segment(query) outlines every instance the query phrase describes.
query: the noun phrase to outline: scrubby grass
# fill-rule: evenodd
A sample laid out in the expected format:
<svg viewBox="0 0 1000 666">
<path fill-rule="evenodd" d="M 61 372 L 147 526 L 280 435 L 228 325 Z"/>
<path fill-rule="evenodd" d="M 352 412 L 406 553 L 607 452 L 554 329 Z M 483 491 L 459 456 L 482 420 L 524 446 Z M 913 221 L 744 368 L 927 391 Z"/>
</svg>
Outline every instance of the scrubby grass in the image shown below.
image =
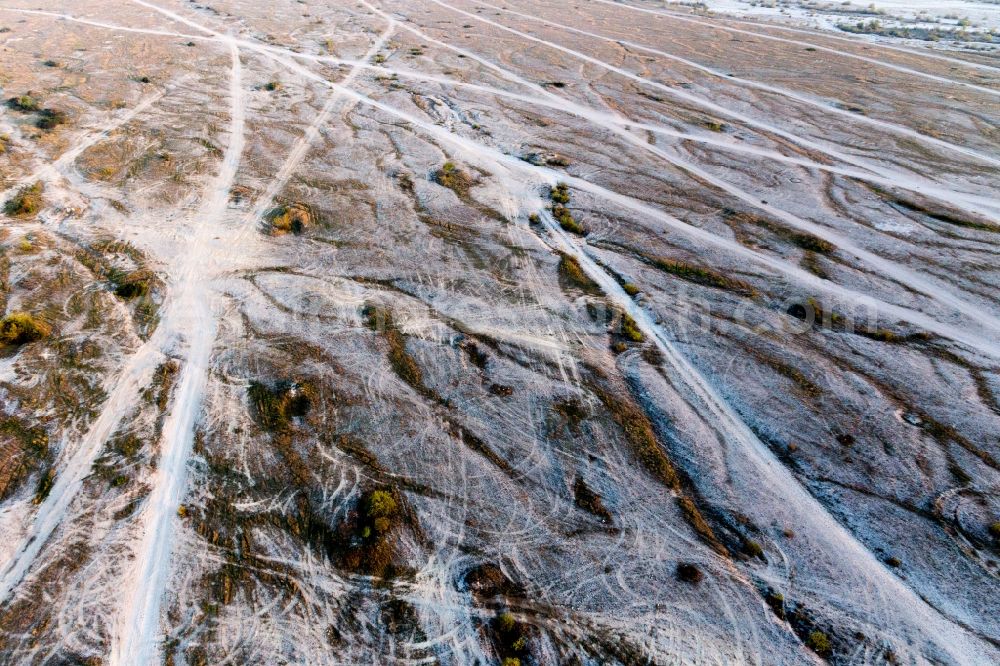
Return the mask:
<svg viewBox="0 0 1000 666">
<path fill-rule="evenodd" d="M 46 130 L 50 130 L 55 128 L 68 122 L 68 117 L 64 111 L 47 108 L 40 111 L 39 117 L 36 121 L 36 126 L 41 129 Z"/>
<path fill-rule="evenodd" d="M 473 178 L 466 172 L 458 168 L 454 163 L 449 161 L 445 163 L 441 168 L 434 172 L 433 176 L 433 180 L 439 184 L 453 191 L 462 198 L 467 197 L 474 182 Z"/>
<path fill-rule="evenodd" d="M 822 656 L 828 655 L 831 651 L 832 646 L 829 637 L 823 631 L 815 630 L 809 633 L 806 640 L 806 645 L 815 652 Z"/>
<path fill-rule="evenodd" d="M 27 113 L 38 111 L 41 107 L 39 100 L 32 96 L 30 90 L 28 93 L 18 96 L 10 98 L 7 103 L 8 107 L 15 110 Z"/>
<path fill-rule="evenodd" d="M 627 313 L 623 312 L 621 315 L 620 332 L 623 337 L 632 342 L 640 342 L 644 339 L 644 335 L 639 328 L 637 322 Z"/>
<path fill-rule="evenodd" d="M 114 293 L 119 297 L 127 300 L 147 295 L 150 291 L 152 285 L 155 280 L 155 274 L 148 270 L 138 270 L 127 273 L 112 270 L 109 275 L 109 280 L 113 287 Z"/>
<path fill-rule="evenodd" d="M 248 398 L 256 420 L 265 430 L 276 432 L 287 430 L 290 426 L 293 418 L 306 416 L 315 398 L 315 391 L 310 384 L 283 381 L 271 386 L 253 380 L 248 388 Z"/>
<path fill-rule="evenodd" d="M 729 291 L 742 295 L 752 297 L 756 295 L 756 291 L 751 285 L 741 280 L 724 275 L 708 268 L 662 257 L 651 257 L 650 261 L 657 269 L 685 280 L 703 286 Z"/>
<path fill-rule="evenodd" d="M 699 568 L 693 563 L 682 562 L 677 564 L 676 574 L 677 578 L 682 581 L 695 584 L 699 582 L 703 579 L 703 574 Z"/>
<path fill-rule="evenodd" d="M 576 257 L 564 253 L 560 253 L 560 259 L 558 267 L 558 272 L 564 286 L 573 287 L 577 288 L 591 295 L 599 295 L 601 292 L 599 286 L 587 276 Z"/>
<path fill-rule="evenodd" d="M 560 183 L 550 190 L 550 198 L 553 203 L 566 205 L 570 200 L 570 195 L 568 187 L 565 183 Z"/>
<path fill-rule="evenodd" d="M 563 206 L 557 205 L 552 208 L 553 217 L 556 219 L 562 229 L 568 232 L 579 235 L 585 235 L 585 228 L 577 221 L 573 217 L 570 211 Z"/>
<path fill-rule="evenodd" d="M 34 216 L 42 209 L 43 205 L 42 193 L 44 189 L 44 185 L 40 181 L 31 185 L 23 187 L 10 199 L 4 204 L 4 213 L 9 216 L 25 218 Z"/>
<path fill-rule="evenodd" d="M 600 518 L 602 522 L 608 523 L 612 523 L 612 517 L 610 512 L 604 505 L 601 496 L 590 488 L 581 476 L 576 476 L 573 487 L 574 499 L 575 504 L 582 509 Z"/>
<path fill-rule="evenodd" d="M 38 341 L 47 337 L 51 334 L 52 330 L 49 324 L 29 313 L 23 312 L 14 312 L 4 317 L 0 322 L 0 343 L 11 345 L 20 345 Z"/>
</svg>

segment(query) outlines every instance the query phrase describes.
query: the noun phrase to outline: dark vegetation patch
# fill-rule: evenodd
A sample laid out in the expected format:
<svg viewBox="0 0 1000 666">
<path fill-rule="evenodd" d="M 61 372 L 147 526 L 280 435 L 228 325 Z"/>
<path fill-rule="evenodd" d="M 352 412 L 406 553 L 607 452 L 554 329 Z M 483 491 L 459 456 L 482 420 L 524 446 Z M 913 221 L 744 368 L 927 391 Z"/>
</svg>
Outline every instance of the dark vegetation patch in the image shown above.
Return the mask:
<svg viewBox="0 0 1000 666">
<path fill-rule="evenodd" d="M 756 290 L 749 284 L 741 280 L 727 276 L 709 268 L 664 257 L 652 257 L 643 255 L 644 259 L 659 270 L 689 282 L 703 286 L 734 292 L 742 296 L 752 297 L 756 296 Z"/>
<path fill-rule="evenodd" d="M 32 474 L 44 468 L 51 460 L 48 435 L 44 428 L 30 425 L 24 420 L 12 416 L 0 418 L 0 500 L 5 500 L 18 490 L 26 479 Z"/>
<path fill-rule="evenodd" d="M 48 337 L 52 332 L 52 327 L 37 316 L 24 312 L 13 312 L 4 317 L 0 322 L 0 343 L 10 345 L 20 345 L 38 341 Z"/>
<path fill-rule="evenodd" d="M 270 385 L 252 380 L 248 389 L 248 397 L 255 420 L 264 430 L 275 432 L 287 430 L 291 425 L 293 418 L 304 417 L 308 412 L 316 396 L 314 387 L 309 383 L 283 380 Z"/>
<path fill-rule="evenodd" d="M 700 569 L 695 564 L 687 562 L 681 562 L 677 564 L 676 574 L 677 578 L 681 581 L 694 584 L 698 583 L 703 579 L 704 575 Z"/>
<path fill-rule="evenodd" d="M 128 272 L 112 268 L 108 273 L 107 277 L 116 296 L 126 300 L 147 296 L 156 280 L 155 274 L 151 271 L 144 269 Z"/>
<path fill-rule="evenodd" d="M 695 502 L 656 436 L 654 427 L 648 416 L 635 400 L 627 388 L 616 391 L 606 382 L 592 381 L 589 387 L 605 407 L 613 419 L 623 431 L 634 456 L 655 479 L 674 492 L 679 507 L 686 520 L 705 542 L 722 555 L 728 555 L 728 550 L 717 537 Z"/>
<path fill-rule="evenodd" d="M 166 409 L 172 388 L 177 379 L 180 367 L 177 361 L 173 359 L 169 359 L 158 366 L 155 371 L 149 387 L 144 391 L 143 396 L 146 401 L 155 404 L 162 414 Z"/>
<path fill-rule="evenodd" d="M 468 197 L 471 188 L 475 181 L 471 175 L 465 171 L 458 168 L 454 163 L 450 162 L 445 162 L 443 166 L 434 172 L 433 176 L 433 180 L 437 183 L 455 192 L 460 198 L 464 199 Z"/>
<path fill-rule="evenodd" d="M 51 130 L 68 122 L 68 117 L 64 111 L 48 108 L 40 110 L 36 123 L 37 127 L 44 130 Z"/>
<path fill-rule="evenodd" d="M 41 102 L 31 94 L 31 90 L 25 94 L 8 99 L 7 106 L 11 109 L 25 113 L 31 113 L 41 110 Z"/>
<path fill-rule="evenodd" d="M 314 217 L 309 207 L 300 203 L 292 203 L 287 205 L 280 206 L 268 212 L 267 219 L 273 233 L 286 233 L 290 232 L 297 235 L 301 234 L 314 223 Z"/>
<path fill-rule="evenodd" d="M 591 295 L 601 295 L 600 287 L 586 274 L 575 256 L 559 252 L 560 260 L 558 266 L 558 271 L 561 285 L 565 288 L 574 288 L 579 289 Z"/>
<path fill-rule="evenodd" d="M 826 309 L 819 301 L 811 297 L 802 302 L 794 303 L 785 311 L 791 316 L 809 324 L 815 329 L 826 329 L 858 335 L 881 342 L 896 344 L 912 342 L 925 342 L 931 339 L 931 335 L 924 331 L 902 334 L 889 329 L 867 326 L 857 322 L 835 311 Z"/>
<path fill-rule="evenodd" d="M 969 219 L 954 211 L 923 201 L 917 201 L 905 198 L 876 186 L 869 186 L 872 191 L 884 200 L 891 204 L 908 211 L 924 215 L 934 220 L 959 227 L 995 233 L 1000 233 L 1000 226 L 986 221 Z"/>
<path fill-rule="evenodd" d="M 813 234 L 790 228 L 762 216 L 747 212 L 742 212 L 731 209 L 725 209 L 722 214 L 729 225 L 749 225 L 763 228 L 790 243 L 804 250 L 824 255 L 832 254 L 837 249 L 834 244 Z"/>
<path fill-rule="evenodd" d="M 577 506 L 599 518 L 604 523 L 612 523 L 612 516 L 610 512 L 604 505 L 601 496 L 590 488 L 581 476 L 577 476 L 574 481 L 573 487 L 574 501 Z"/>
<path fill-rule="evenodd" d="M 500 660 L 501 666 L 521 666 L 530 656 L 530 641 L 538 631 L 531 625 L 519 621 L 508 611 L 497 614 L 489 623 L 480 628 Z"/>
<path fill-rule="evenodd" d="M 42 182 L 37 182 L 29 186 L 24 186 L 7 201 L 4 205 L 4 213 L 9 216 L 22 218 L 33 217 L 43 208 L 43 200 L 42 195 L 44 188 Z"/>
</svg>

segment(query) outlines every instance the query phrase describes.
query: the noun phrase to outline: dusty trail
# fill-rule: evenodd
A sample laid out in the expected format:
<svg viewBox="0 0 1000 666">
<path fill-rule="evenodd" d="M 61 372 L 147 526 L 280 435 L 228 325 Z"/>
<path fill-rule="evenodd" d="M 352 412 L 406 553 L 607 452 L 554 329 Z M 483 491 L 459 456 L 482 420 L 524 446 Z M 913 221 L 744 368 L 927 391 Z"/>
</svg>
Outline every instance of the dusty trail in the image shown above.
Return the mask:
<svg viewBox="0 0 1000 666">
<path fill-rule="evenodd" d="M 7 603 L 14 588 L 27 574 L 42 547 L 60 523 L 108 438 L 112 435 L 135 401 L 135 397 L 148 382 L 156 366 L 162 359 L 163 334 L 157 332 L 129 357 L 122 371 L 105 385 L 109 395 L 99 415 L 76 447 L 65 446 L 67 460 L 64 467 L 58 471 L 54 485 L 46 498 L 39 506 L 13 554 L 0 571 L 0 605 Z M 99 142 L 115 129 L 127 123 L 149 108 L 166 93 L 160 92 L 148 98 L 128 112 L 99 129 L 85 135 L 72 149 L 25 180 L 30 183 L 40 178 L 58 178 L 60 168 L 71 163 L 88 148 Z"/>
<path fill-rule="evenodd" d="M 169 86 L 164 90 L 149 96 L 127 112 L 114 118 L 104 125 L 83 133 L 77 140 L 73 148 L 67 151 L 55 160 L 42 166 L 31 174 L 17 181 L 13 186 L 0 192 L 0 200 L 5 200 L 20 188 L 41 179 L 48 180 L 58 179 L 60 175 L 59 170 L 63 167 L 75 161 L 84 151 L 105 139 L 110 133 L 128 123 L 147 110 L 168 93 L 173 88 L 190 77 L 184 77 Z"/>
<path fill-rule="evenodd" d="M 563 103 L 568 110 L 578 113 L 629 141 L 638 148 L 654 153 L 661 158 L 710 182 L 754 207 L 764 210 L 794 227 L 808 231 L 835 244 L 891 278 L 932 298 L 1000 334 L 1000 321 L 980 308 L 963 300 L 935 280 L 925 278 L 906 268 L 860 248 L 843 236 L 824 227 L 797 217 L 770 205 L 761 204 L 758 199 L 699 168 L 680 160 L 649 144 L 633 134 L 624 130 L 616 123 L 607 123 L 603 118 L 580 106 L 566 101 L 534 84 L 493 65 L 497 71 L 508 74 L 508 78 L 539 91 L 543 95 Z M 703 240 L 760 260 L 771 267 L 789 274 L 789 266 L 783 262 L 765 257 L 738 244 L 726 241 L 669 216 L 642 203 L 642 210 L 676 228 L 685 227 Z M 600 196 L 607 196 L 610 192 L 581 179 L 562 177 L 564 181 Z M 815 288 L 824 289 L 827 283 L 804 271 L 795 270 L 794 277 Z M 623 205 L 635 209 L 634 202 L 625 201 L 617 194 L 614 199 Z M 913 319 L 897 310 L 894 315 L 917 324 Z M 870 298 L 864 297 L 852 302 L 873 303 Z M 921 326 L 930 325 L 929 318 L 924 317 Z M 438 4 L 444 4 L 437 0 L 430 0 Z M 483 63 L 489 62 L 477 57 Z M 952 328 L 953 333 L 961 332 Z M 467 14 L 473 18 L 477 15 Z"/>
<path fill-rule="evenodd" d="M 905 267 L 862 248 L 845 236 L 826 227 L 801 218 L 774 206 L 761 203 L 760 199 L 691 163 L 676 157 L 652 145 L 624 128 L 637 127 L 658 131 L 656 127 L 636 124 L 610 115 L 596 112 L 554 96 L 556 101 L 509 92 L 499 89 L 471 84 L 453 82 L 445 78 L 390 68 L 368 66 L 356 61 L 342 61 L 334 58 L 301 56 L 309 59 L 324 62 L 352 63 L 378 71 L 419 79 L 471 88 L 545 107 L 565 111 L 586 119 L 620 136 L 638 149 L 648 152 L 743 201 L 752 207 L 765 211 L 793 227 L 810 233 L 832 243 L 844 252 L 852 255 L 883 275 L 918 292 L 938 301 L 956 311 L 1000 333 L 1000 321 L 975 305 L 964 300 L 934 278 L 927 278 Z M 898 185 L 898 182 L 874 178 L 855 171 L 820 165 L 751 147 L 725 146 L 744 150 L 750 154 L 840 174 L 888 186 Z M 670 133 L 686 140 L 690 136 L 680 132 Z M 725 143 L 717 140 L 713 145 Z"/>
<path fill-rule="evenodd" d="M 157 466 L 151 482 L 152 490 L 142 509 L 139 521 L 142 536 L 124 594 L 125 599 L 112 636 L 110 664 L 151 664 L 155 659 L 161 600 L 169 570 L 173 525 L 186 483 L 185 469 L 193 441 L 195 420 L 201 405 L 216 328 L 211 299 L 205 280 L 214 274 L 211 238 L 222 228 L 229 196 L 244 149 L 246 110 L 243 99 L 240 54 L 235 44 L 230 44 L 232 63 L 229 92 L 231 103 L 230 137 L 219 172 L 213 180 L 209 197 L 193 221 L 195 230 L 182 257 L 182 265 L 173 281 L 171 301 L 161 326 L 186 343 L 181 372 L 173 403 L 165 421 Z"/>
<path fill-rule="evenodd" d="M 955 80 L 887 62 L 809 42 L 770 35 L 764 33 L 741 29 L 677 14 L 637 7 L 636 6 L 610 0 L 592 0 L 600 3 L 670 19 L 677 20 L 738 34 L 742 34 L 772 41 L 794 44 L 800 46 L 814 48 L 821 51 L 861 61 L 910 75 L 949 85 L 964 87 L 993 96 L 1000 96 L 1000 90 L 977 85 L 968 82 Z M 962 66 L 976 66 L 966 61 L 947 59 Z M 920 54 L 928 56 L 932 54 Z"/>
<path fill-rule="evenodd" d="M 849 111 L 789 89 L 740 77 L 732 77 L 723 72 L 679 56 L 629 40 L 619 39 L 554 22 L 550 20 L 504 8 L 496 8 L 508 13 L 574 33 L 613 43 L 624 45 L 668 59 L 708 74 L 731 85 L 743 86 L 776 94 L 848 120 L 854 123 L 867 125 L 945 150 L 958 153 L 987 164 L 1000 165 L 1000 159 L 987 154 L 915 131 L 911 128 Z"/>
<path fill-rule="evenodd" d="M 960 663 L 989 663 L 981 658 L 987 648 L 971 635 L 927 606 L 893 575 L 819 504 L 772 455 L 706 381 L 671 345 L 665 335 L 637 305 L 621 289 L 616 282 L 570 242 L 552 220 L 548 218 L 547 226 L 564 250 L 578 256 L 592 278 L 605 288 L 612 299 L 630 313 L 661 349 L 686 390 L 690 400 L 717 419 L 732 445 L 732 475 L 739 477 L 750 495 L 760 494 L 761 479 L 771 479 L 763 486 L 772 494 L 766 500 L 776 507 L 799 507 L 795 515 L 782 515 L 780 519 L 800 527 L 802 535 L 809 535 L 821 543 L 824 552 L 837 555 L 830 563 L 843 570 L 843 577 L 878 591 L 887 617 L 906 617 L 906 623 L 897 625 L 903 635 L 934 637 L 939 648 L 945 649 Z M 408 121 L 443 140 L 459 146 L 467 156 L 505 172 L 525 169 L 511 158 L 491 151 L 352 91 L 344 90 L 347 94 Z M 278 58 L 307 77 L 322 81 L 321 77 L 299 67 L 292 62 Z M 525 190 L 513 179 L 507 181 L 515 192 Z M 551 173 L 551 182 L 555 182 L 557 175 Z M 340 87 L 327 81 L 331 87 Z"/>
<path fill-rule="evenodd" d="M 870 171 L 890 180 L 902 176 L 904 182 L 909 182 L 908 189 L 917 188 L 920 179 L 913 176 L 889 172 L 880 167 L 835 149 L 789 132 L 767 122 L 754 119 L 742 113 L 731 110 L 692 94 L 643 77 L 580 52 L 532 35 L 474 13 L 463 10 L 440 0 L 427 0 L 451 11 L 564 53 L 580 60 L 600 67 L 642 84 L 650 86 L 665 93 L 708 109 L 714 113 L 734 119 L 745 125 L 783 138 L 793 143 L 827 155 L 835 159 Z M 946 190 L 942 191 L 936 186 L 924 187 L 926 193 L 969 211 L 991 219 L 1000 219 L 996 199 Z M 493 9 L 508 11 L 485 2 L 480 4 Z"/>
<path fill-rule="evenodd" d="M 286 58 L 278 56 L 265 48 L 257 46 L 251 48 L 280 62 L 305 77 L 339 90 L 360 102 L 406 121 L 444 142 L 458 147 L 467 158 L 483 162 L 484 166 L 503 165 L 510 171 L 534 174 L 544 183 L 564 182 L 573 187 L 612 202 L 679 231 L 691 238 L 722 249 L 778 271 L 799 284 L 810 288 L 817 294 L 824 294 L 890 317 L 914 324 L 928 331 L 958 342 L 989 356 L 1000 359 L 1000 341 L 992 337 L 984 337 L 963 327 L 943 323 L 921 312 L 891 304 L 822 279 L 782 260 L 764 255 L 733 241 L 720 237 L 677 219 L 645 203 L 617 193 L 580 178 L 570 177 L 545 167 L 536 167 L 496 150 L 451 133 L 442 127 L 434 125 L 360 93 L 339 86 Z M 522 181 L 516 188 L 522 190 L 532 187 Z"/>
</svg>

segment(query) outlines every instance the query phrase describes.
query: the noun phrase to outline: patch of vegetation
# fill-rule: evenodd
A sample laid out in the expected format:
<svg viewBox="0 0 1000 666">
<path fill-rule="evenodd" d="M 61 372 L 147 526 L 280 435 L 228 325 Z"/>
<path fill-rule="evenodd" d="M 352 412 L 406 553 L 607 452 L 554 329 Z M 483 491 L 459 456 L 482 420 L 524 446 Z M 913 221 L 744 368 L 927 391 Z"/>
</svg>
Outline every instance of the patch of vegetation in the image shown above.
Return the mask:
<svg viewBox="0 0 1000 666">
<path fill-rule="evenodd" d="M 530 627 L 517 621 L 515 617 L 509 612 L 504 612 L 494 617 L 488 626 L 488 635 L 500 659 L 503 666 L 520 666 L 522 659 L 527 660 L 529 653 Z"/>
<path fill-rule="evenodd" d="M 467 197 L 474 182 L 473 178 L 466 172 L 458 168 L 454 163 L 449 161 L 444 164 L 441 168 L 434 172 L 433 176 L 433 180 L 439 184 L 455 192 L 459 197 L 463 198 Z"/>
<path fill-rule="evenodd" d="M 612 517 L 610 512 L 604 505 L 601 496 L 590 488 L 581 476 L 576 476 L 573 487 L 575 505 L 597 517 L 603 522 L 608 523 L 612 523 Z"/>
<path fill-rule="evenodd" d="M 996 233 L 1000 233 L 1000 226 L 986 222 L 971 220 L 961 217 L 950 211 L 940 208 L 933 208 L 929 205 L 902 198 L 878 187 L 870 186 L 874 192 L 890 203 L 910 211 L 922 214 L 935 220 L 960 227 Z"/>
<path fill-rule="evenodd" d="M 769 589 L 765 597 L 765 601 L 778 618 L 785 619 L 785 603 L 784 595 L 778 592 Z"/>
<path fill-rule="evenodd" d="M 683 262 L 662 257 L 648 258 L 656 268 L 662 271 L 698 285 L 729 291 L 745 296 L 752 297 L 756 296 L 756 290 L 749 284 L 738 279 L 729 277 L 707 268 Z"/>
<path fill-rule="evenodd" d="M 47 108 L 39 111 L 39 116 L 35 123 L 38 128 L 45 130 L 51 130 L 68 122 L 68 117 L 64 111 Z"/>
<path fill-rule="evenodd" d="M 988 530 L 989 534 L 993 539 L 1000 540 L 1000 521 L 996 521 L 989 525 Z"/>
<path fill-rule="evenodd" d="M 631 297 L 636 296 L 641 291 L 639 287 L 633 283 L 629 282 L 626 282 L 621 285 L 623 290 Z"/>
<path fill-rule="evenodd" d="M 281 84 L 276 81 L 270 81 L 263 86 L 264 90 L 271 92 L 277 91 L 281 89 Z"/>
<path fill-rule="evenodd" d="M 50 59 L 43 61 L 43 65 L 47 67 L 53 68 L 57 68 L 61 66 L 61 64 L 57 61 Z"/>
<path fill-rule="evenodd" d="M 37 98 L 33 97 L 30 91 L 26 94 L 10 98 L 7 103 L 8 107 L 14 110 L 29 113 L 38 111 L 41 107 L 40 102 Z"/>
<path fill-rule="evenodd" d="M 764 554 L 764 550 L 760 543 L 753 540 L 747 539 L 743 541 L 742 547 L 745 554 L 750 557 L 763 558 Z"/>
<path fill-rule="evenodd" d="M 180 368 L 179 363 L 173 359 L 169 359 L 158 366 L 155 371 L 150 385 L 144 393 L 143 396 L 146 400 L 155 404 L 161 413 L 166 409 L 172 387 L 176 381 Z"/>
<path fill-rule="evenodd" d="M 5 134 L 0 134 L 0 155 L 4 154 L 8 151 L 10 142 L 10 137 Z"/>
<path fill-rule="evenodd" d="M 601 291 L 599 287 L 585 272 L 581 266 L 577 258 L 568 254 L 560 253 L 560 258 L 558 269 L 560 280 L 564 287 L 574 287 L 592 295 L 600 295 Z"/>
<path fill-rule="evenodd" d="M 570 195 L 568 187 L 565 183 L 560 183 L 550 190 L 550 198 L 553 203 L 566 205 L 570 202 Z"/>
<path fill-rule="evenodd" d="M 628 313 L 622 312 L 621 315 L 620 332 L 623 337 L 632 342 L 640 342 L 644 339 L 644 335 L 639 328 L 636 322 Z"/>
<path fill-rule="evenodd" d="M 44 189 L 44 185 L 40 181 L 31 185 L 23 187 L 10 199 L 4 204 L 4 213 L 9 216 L 25 218 L 34 216 L 42 209 L 43 205 L 42 193 Z"/>
<path fill-rule="evenodd" d="M 275 232 L 284 233 L 289 232 L 298 235 L 304 232 L 312 223 L 312 215 L 308 207 L 302 204 L 295 203 L 285 206 L 281 206 L 271 211 L 268 217 L 271 227 Z"/>
<path fill-rule="evenodd" d="M 759 215 L 727 209 L 722 212 L 728 223 L 739 225 L 752 225 L 764 228 L 779 237 L 809 252 L 825 255 L 831 254 L 837 249 L 835 245 L 813 234 L 792 229 Z"/>
<path fill-rule="evenodd" d="M 381 334 L 388 344 L 389 350 L 388 356 L 390 365 L 399 378 L 419 392 L 429 398 L 438 401 L 439 397 L 430 389 L 424 385 L 422 370 L 417 362 L 407 351 L 404 336 L 395 324 L 391 313 L 388 309 L 371 306 L 367 306 L 364 313 L 369 327 Z"/>
<path fill-rule="evenodd" d="M 55 471 L 50 467 L 40 476 L 32 502 L 37 505 L 42 503 L 48 496 L 55 482 Z"/>
<path fill-rule="evenodd" d="M 652 475 L 667 487 L 676 490 L 680 489 L 680 480 L 672 464 L 663 451 L 655 435 L 653 427 L 643 410 L 630 399 L 616 396 L 602 387 L 594 387 L 598 398 L 609 412 L 612 418 L 622 429 L 636 457 Z"/>
<path fill-rule="evenodd" d="M 0 453 L 4 455 L 5 464 L 0 470 L 0 500 L 5 499 L 18 488 L 23 479 L 49 458 L 49 438 L 45 429 L 37 426 L 31 428 L 15 417 L 0 418 Z M 13 444 L 13 449 L 9 448 L 9 444 Z"/>
<path fill-rule="evenodd" d="M 704 576 L 702 572 L 695 564 L 686 562 L 681 562 L 677 564 L 676 575 L 679 580 L 689 583 L 696 584 L 702 580 Z"/>
<path fill-rule="evenodd" d="M 49 324 L 33 315 L 25 312 L 13 312 L 4 317 L 0 322 L 0 343 L 11 345 L 23 345 L 41 340 L 51 335 L 52 329 Z"/>
<path fill-rule="evenodd" d="M 563 206 L 555 205 L 552 210 L 553 216 L 559 224 L 562 229 L 568 232 L 579 235 L 584 235 L 585 231 L 584 227 L 574 219 L 570 211 Z"/>
<path fill-rule="evenodd" d="M 830 639 L 823 631 L 817 630 L 813 630 L 808 635 L 806 639 L 806 645 L 815 652 L 822 656 L 826 656 L 830 654 L 832 647 Z"/>
<path fill-rule="evenodd" d="M 306 416 L 315 399 L 315 391 L 309 383 L 300 383 L 288 381 L 282 381 L 271 386 L 253 380 L 248 388 L 248 398 L 256 420 L 265 430 L 276 432 L 287 430 L 290 426 L 293 418 Z"/>
<path fill-rule="evenodd" d="M 127 300 L 148 295 L 155 280 L 155 274 L 148 270 L 141 269 L 127 273 L 115 270 L 109 271 L 108 278 L 116 295 Z"/>
</svg>

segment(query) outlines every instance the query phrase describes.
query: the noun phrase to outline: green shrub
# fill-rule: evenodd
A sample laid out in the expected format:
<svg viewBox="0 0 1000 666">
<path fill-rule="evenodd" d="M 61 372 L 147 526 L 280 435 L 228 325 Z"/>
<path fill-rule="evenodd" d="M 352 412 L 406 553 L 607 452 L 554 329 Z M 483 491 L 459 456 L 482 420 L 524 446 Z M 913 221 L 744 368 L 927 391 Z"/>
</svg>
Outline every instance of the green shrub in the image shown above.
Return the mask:
<svg viewBox="0 0 1000 666">
<path fill-rule="evenodd" d="M 600 294 L 600 287 L 585 273 L 576 257 L 561 252 L 558 268 L 559 274 L 566 285 L 578 288 L 588 293 L 595 295 Z"/>
<path fill-rule="evenodd" d="M 737 279 L 726 276 L 709 269 L 675 260 L 654 256 L 651 260 L 654 266 L 660 270 L 699 285 L 736 292 L 743 295 L 752 296 L 756 294 L 755 289 L 747 283 Z"/>
<path fill-rule="evenodd" d="M 114 287 L 114 293 L 125 300 L 147 295 L 149 291 L 152 283 L 155 277 L 151 271 L 145 270 L 139 270 L 126 274 L 113 276 L 111 280 Z"/>
<path fill-rule="evenodd" d="M 1000 540 L 1000 521 L 996 521 L 991 524 L 988 528 L 989 534 L 995 539 Z"/>
<path fill-rule="evenodd" d="M 41 110 L 39 117 L 36 122 L 37 127 L 44 130 L 50 130 L 60 125 L 65 124 L 68 120 L 67 115 L 62 111 L 49 108 Z"/>
<path fill-rule="evenodd" d="M 746 540 L 743 544 L 743 549 L 746 554 L 751 557 L 762 557 L 764 553 L 763 547 L 757 541 L 751 540 Z"/>
<path fill-rule="evenodd" d="M 376 534 L 384 534 L 390 530 L 398 513 L 397 503 L 390 492 L 383 490 L 374 490 L 367 498 L 365 504 L 366 521 Z"/>
<path fill-rule="evenodd" d="M 0 320 L 0 343 L 18 345 L 34 342 L 49 336 L 51 332 L 51 328 L 48 324 L 25 312 L 14 312 Z"/>
<path fill-rule="evenodd" d="M 459 169 L 453 162 L 448 161 L 439 169 L 434 174 L 433 179 L 439 184 L 452 190 L 461 197 L 466 197 L 473 183 L 472 177 L 464 171 Z"/>
<path fill-rule="evenodd" d="M 829 654 L 832 646 L 829 638 L 825 633 L 819 630 L 815 630 L 810 632 L 807 638 L 806 643 L 807 646 L 818 654 L 823 655 Z"/>
<path fill-rule="evenodd" d="M 32 185 L 23 187 L 9 200 L 4 204 L 4 213 L 10 216 L 21 217 L 28 217 L 36 215 L 41 209 L 43 204 L 42 195 L 44 187 L 41 182 L 37 182 Z"/>
<path fill-rule="evenodd" d="M 585 231 L 581 224 L 575 220 L 568 209 L 560 205 L 555 205 L 552 210 L 553 217 L 559 222 L 561 228 L 568 232 L 583 236 Z"/>
<path fill-rule="evenodd" d="M 625 282 L 622 286 L 623 290 L 630 296 L 633 297 L 637 295 L 641 291 L 639 287 L 633 283 Z"/>
<path fill-rule="evenodd" d="M 34 112 L 40 110 L 40 102 L 29 93 L 8 99 L 8 106 L 13 109 L 24 112 Z"/>
<path fill-rule="evenodd" d="M 550 198 L 554 203 L 561 204 L 568 204 L 570 200 L 570 195 L 567 184 L 559 183 L 550 191 Z"/>
<path fill-rule="evenodd" d="M 622 336 L 633 342 L 641 342 L 644 338 L 643 334 L 639 328 L 635 320 L 627 313 L 622 313 L 622 318 L 620 328 Z"/>
</svg>

